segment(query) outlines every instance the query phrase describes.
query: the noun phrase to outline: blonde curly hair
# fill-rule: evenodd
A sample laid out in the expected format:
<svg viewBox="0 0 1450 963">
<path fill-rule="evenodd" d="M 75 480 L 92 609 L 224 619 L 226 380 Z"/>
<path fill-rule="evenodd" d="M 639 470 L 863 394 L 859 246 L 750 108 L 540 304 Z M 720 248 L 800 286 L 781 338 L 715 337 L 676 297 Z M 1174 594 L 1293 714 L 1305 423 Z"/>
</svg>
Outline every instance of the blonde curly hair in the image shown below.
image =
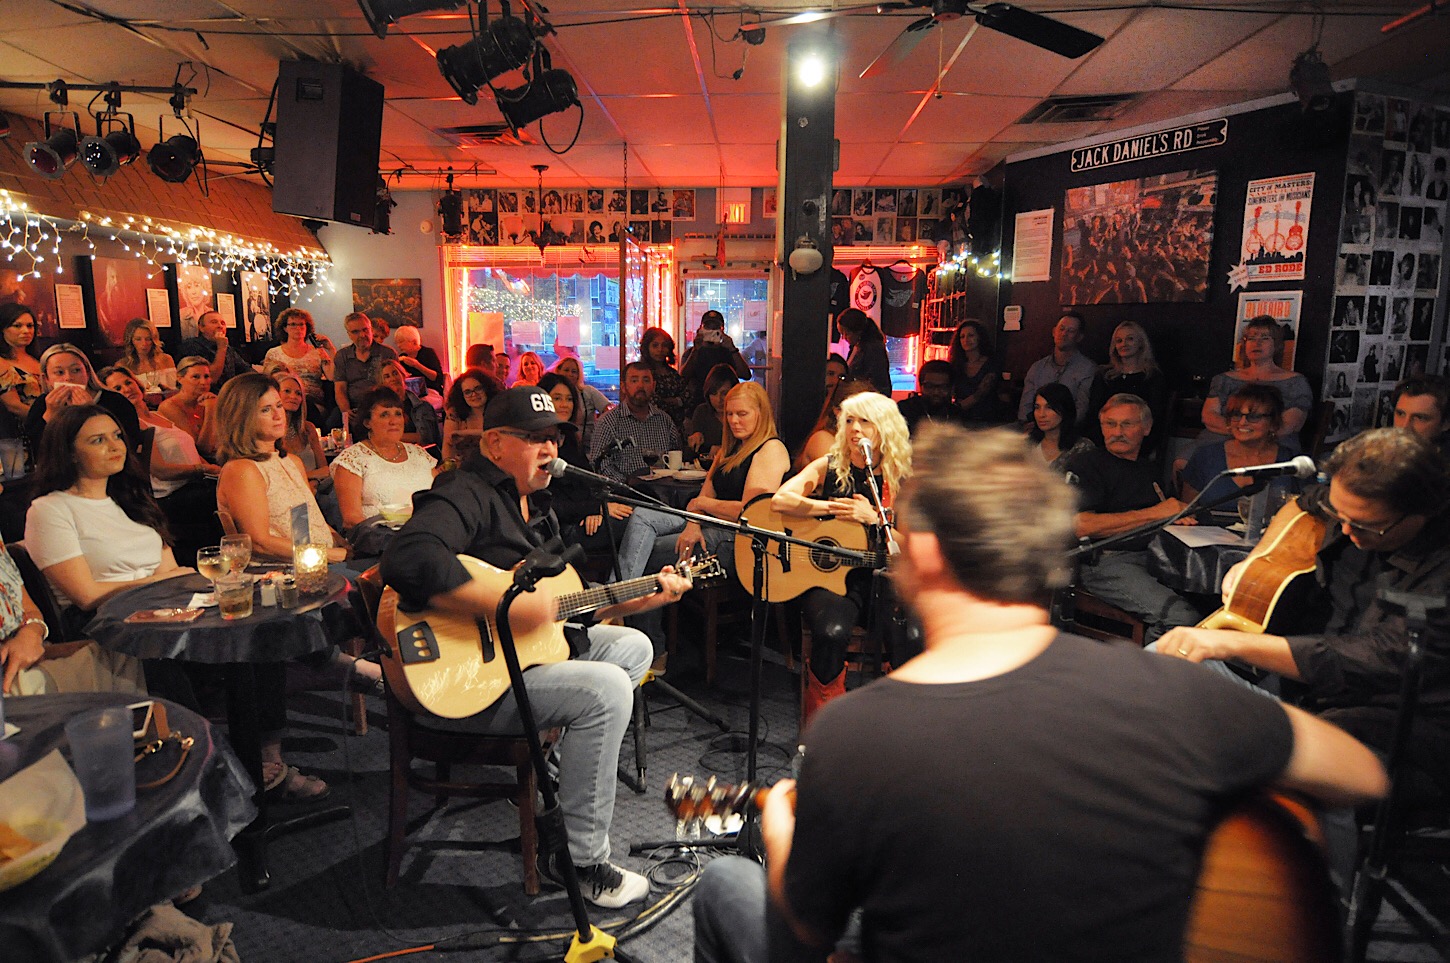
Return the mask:
<svg viewBox="0 0 1450 963">
<path fill-rule="evenodd" d="M 865 392 L 849 396 L 842 402 L 835 443 L 829 453 L 839 488 L 849 491 L 851 466 L 847 438 L 848 415 L 876 426 L 880 439 L 878 449 L 873 458 L 873 464 L 880 470 L 883 480 L 882 498 L 888 500 L 898 492 L 902 481 L 911 474 L 911 444 L 909 430 L 896 405 L 891 399 L 875 392 Z"/>
</svg>

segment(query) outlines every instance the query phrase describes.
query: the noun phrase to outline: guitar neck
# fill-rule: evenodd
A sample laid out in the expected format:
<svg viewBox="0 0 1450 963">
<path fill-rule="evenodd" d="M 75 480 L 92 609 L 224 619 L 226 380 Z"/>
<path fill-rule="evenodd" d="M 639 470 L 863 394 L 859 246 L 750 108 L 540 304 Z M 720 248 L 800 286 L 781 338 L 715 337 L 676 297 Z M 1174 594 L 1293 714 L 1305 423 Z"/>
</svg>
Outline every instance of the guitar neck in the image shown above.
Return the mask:
<svg viewBox="0 0 1450 963">
<path fill-rule="evenodd" d="M 642 598 L 656 593 L 660 588 L 658 577 L 653 574 L 643 577 L 596 587 L 560 596 L 557 601 L 555 621 L 566 621 L 577 616 L 591 612 L 603 607 Z"/>
</svg>

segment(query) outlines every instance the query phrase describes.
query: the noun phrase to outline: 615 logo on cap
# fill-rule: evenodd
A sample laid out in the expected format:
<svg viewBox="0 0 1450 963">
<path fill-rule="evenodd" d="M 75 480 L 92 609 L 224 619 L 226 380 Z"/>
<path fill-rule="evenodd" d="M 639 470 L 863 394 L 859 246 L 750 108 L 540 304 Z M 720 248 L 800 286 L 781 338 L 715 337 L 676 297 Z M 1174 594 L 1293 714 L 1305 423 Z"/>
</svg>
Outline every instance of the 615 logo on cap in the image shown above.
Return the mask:
<svg viewBox="0 0 1450 963">
<path fill-rule="evenodd" d="M 552 399 L 549 394 L 541 392 L 537 392 L 530 395 L 530 399 L 533 409 L 537 412 L 547 411 L 551 413 L 555 413 L 555 407 Z"/>
</svg>

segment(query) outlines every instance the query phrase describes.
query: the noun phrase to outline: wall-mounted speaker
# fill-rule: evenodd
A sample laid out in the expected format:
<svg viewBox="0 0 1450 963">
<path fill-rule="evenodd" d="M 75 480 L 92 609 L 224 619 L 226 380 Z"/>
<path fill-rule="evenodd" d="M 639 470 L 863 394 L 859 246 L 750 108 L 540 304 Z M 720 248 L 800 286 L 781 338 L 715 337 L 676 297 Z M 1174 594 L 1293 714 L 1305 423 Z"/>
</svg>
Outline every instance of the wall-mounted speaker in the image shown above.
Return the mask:
<svg viewBox="0 0 1450 963">
<path fill-rule="evenodd" d="M 343 64 L 282 62 L 279 69 L 273 195 L 274 212 L 370 227 L 375 218 L 384 87 Z"/>
</svg>

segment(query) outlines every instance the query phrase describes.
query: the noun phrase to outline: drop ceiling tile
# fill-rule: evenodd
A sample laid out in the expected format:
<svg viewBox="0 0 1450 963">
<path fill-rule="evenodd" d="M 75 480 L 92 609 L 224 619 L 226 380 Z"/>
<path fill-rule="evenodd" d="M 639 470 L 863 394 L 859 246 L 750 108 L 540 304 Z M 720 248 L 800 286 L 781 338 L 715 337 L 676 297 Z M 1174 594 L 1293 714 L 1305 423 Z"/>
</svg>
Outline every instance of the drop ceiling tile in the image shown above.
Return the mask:
<svg viewBox="0 0 1450 963">
<path fill-rule="evenodd" d="M 746 144 L 774 144 L 779 138 L 781 119 L 781 99 L 777 93 L 749 95 L 720 95 L 711 97 L 710 106 L 715 117 L 721 143 L 732 146 Z"/>
<path fill-rule="evenodd" d="M 624 94 L 653 93 L 700 94 L 700 85 L 684 34 L 674 19 L 659 22 L 645 22 L 599 25 L 571 30 L 549 42 L 568 54 L 573 71 L 598 94 Z"/>
<path fill-rule="evenodd" d="M 661 96 L 609 96 L 600 98 L 631 144 L 648 145 L 714 144 L 715 136 L 702 94 Z"/>
<path fill-rule="evenodd" d="M 1008 126 L 1039 102 L 1036 98 L 946 93 L 940 98 L 928 97 L 921 112 L 903 135 L 911 140 L 987 141 L 1004 128 Z"/>
<path fill-rule="evenodd" d="M 900 135 L 921 99 L 921 95 L 907 92 L 874 94 L 862 93 L 838 93 L 836 108 L 836 136 L 844 144 L 848 142 L 892 142 Z"/>
</svg>

